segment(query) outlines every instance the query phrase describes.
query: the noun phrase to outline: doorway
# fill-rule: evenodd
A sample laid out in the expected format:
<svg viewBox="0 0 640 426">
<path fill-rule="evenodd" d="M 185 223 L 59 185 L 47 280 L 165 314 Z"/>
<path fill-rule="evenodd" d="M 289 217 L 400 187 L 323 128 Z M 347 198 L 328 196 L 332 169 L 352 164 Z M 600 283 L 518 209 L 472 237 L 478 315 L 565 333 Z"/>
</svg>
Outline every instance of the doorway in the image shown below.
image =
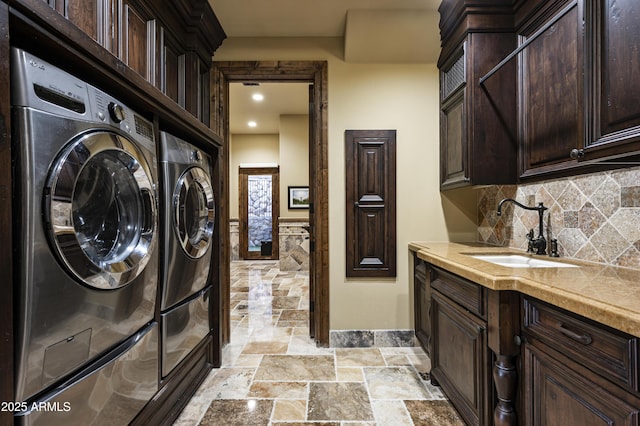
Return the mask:
<svg viewBox="0 0 640 426">
<path fill-rule="evenodd" d="M 314 338 L 318 346 L 329 346 L 329 307 L 328 180 L 328 159 L 327 102 L 328 65 L 326 61 L 288 61 L 284 62 L 236 61 L 232 62 L 214 62 L 211 74 L 212 101 L 211 108 L 212 114 L 211 121 L 213 130 L 224 138 L 227 147 L 230 140 L 229 123 L 229 82 L 301 82 L 310 84 L 309 193 L 309 235 L 311 251 L 309 265 L 309 298 L 310 336 Z M 228 232 L 223 232 L 220 279 L 221 283 L 220 301 L 223 315 L 220 327 L 222 344 L 230 341 L 230 320 L 229 316 L 230 294 L 230 238 Z M 229 229 L 229 188 L 223 188 L 222 198 L 221 225 L 224 229 Z M 229 149 L 223 151 L 223 174 L 229 181 Z"/>
<path fill-rule="evenodd" d="M 278 219 L 280 209 L 279 204 L 279 167 L 262 168 L 240 167 L 239 172 L 239 224 L 240 258 L 246 260 L 277 260 L 279 256 Z"/>
</svg>

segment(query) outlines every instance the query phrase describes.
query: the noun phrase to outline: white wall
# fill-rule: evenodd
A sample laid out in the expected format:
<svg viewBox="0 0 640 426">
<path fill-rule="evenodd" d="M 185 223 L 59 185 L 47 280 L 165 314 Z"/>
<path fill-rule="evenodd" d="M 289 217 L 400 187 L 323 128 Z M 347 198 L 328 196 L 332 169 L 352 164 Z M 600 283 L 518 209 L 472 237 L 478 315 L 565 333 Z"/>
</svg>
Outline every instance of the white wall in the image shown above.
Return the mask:
<svg viewBox="0 0 640 426">
<path fill-rule="evenodd" d="M 279 134 L 235 134 L 231 136 L 230 151 L 230 167 L 229 171 L 230 175 L 230 218 L 239 218 L 239 165 L 242 163 L 270 163 L 279 164 Z"/>
<path fill-rule="evenodd" d="M 294 209 L 288 209 L 288 186 L 309 186 L 309 115 L 282 115 L 280 118 L 280 147 L 279 151 L 280 159 L 280 217 L 289 218 L 308 218 L 308 210 Z"/>
<path fill-rule="evenodd" d="M 329 215 L 330 285 L 330 328 L 334 330 L 345 329 L 413 329 L 411 261 L 407 247 L 410 241 L 437 240 L 476 240 L 476 219 L 460 208 L 447 197 L 442 198 L 439 191 L 439 94 L 438 71 L 435 64 L 390 65 L 351 64 L 343 61 L 343 40 L 339 38 L 294 39 L 290 38 L 238 38 L 225 40 L 213 60 L 328 60 Z M 344 132 L 348 129 L 397 129 L 397 256 L 398 274 L 396 279 L 346 279 L 345 274 L 345 174 Z M 475 195 L 471 192 L 460 199 L 475 203 Z"/>
</svg>

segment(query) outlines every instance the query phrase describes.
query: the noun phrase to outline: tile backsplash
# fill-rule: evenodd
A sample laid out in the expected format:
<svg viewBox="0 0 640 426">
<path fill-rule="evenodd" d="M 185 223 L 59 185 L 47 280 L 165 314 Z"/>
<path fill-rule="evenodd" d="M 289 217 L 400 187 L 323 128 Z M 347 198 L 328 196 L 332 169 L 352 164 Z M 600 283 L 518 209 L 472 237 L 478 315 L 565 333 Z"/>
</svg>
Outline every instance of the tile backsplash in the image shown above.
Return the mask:
<svg viewBox="0 0 640 426">
<path fill-rule="evenodd" d="M 538 212 L 524 210 L 511 203 L 504 204 L 502 216 L 496 216 L 497 204 L 504 198 L 513 198 L 526 206 L 535 206 L 540 202 L 550 209 L 544 213 L 544 231 L 546 239 L 557 238 L 559 256 L 619 266 L 640 269 L 640 168 L 602 172 L 515 186 L 491 186 L 478 188 L 478 241 L 527 250 L 526 234 L 533 228 L 537 237 L 538 230 Z"/>
</svg>

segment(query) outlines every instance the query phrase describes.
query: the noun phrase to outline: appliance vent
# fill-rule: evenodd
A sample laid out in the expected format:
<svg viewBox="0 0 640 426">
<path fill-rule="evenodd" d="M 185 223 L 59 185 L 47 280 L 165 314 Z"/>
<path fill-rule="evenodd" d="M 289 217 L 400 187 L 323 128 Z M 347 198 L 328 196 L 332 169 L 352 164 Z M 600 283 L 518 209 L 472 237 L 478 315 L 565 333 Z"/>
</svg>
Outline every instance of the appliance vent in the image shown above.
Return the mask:
<svg viewBox="0 0 640 426">
<path fill-rule="evenodd" d="M 258 86 L 261 84 L 257 82 L 243 82 L 242 84 L 245 86 Z"/>
</svg>

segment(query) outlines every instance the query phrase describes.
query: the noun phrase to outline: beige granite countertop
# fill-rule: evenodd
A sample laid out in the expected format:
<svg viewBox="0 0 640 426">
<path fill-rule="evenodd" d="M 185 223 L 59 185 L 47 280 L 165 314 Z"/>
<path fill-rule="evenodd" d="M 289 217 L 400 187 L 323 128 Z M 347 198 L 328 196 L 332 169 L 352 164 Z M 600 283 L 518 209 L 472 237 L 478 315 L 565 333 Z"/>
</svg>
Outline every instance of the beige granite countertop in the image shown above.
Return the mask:
<svg viewBox="0 0 640 426">
<path fill-rule="evenodd" d="M 547 256 L 534 256 L 513 248 L 499 247 L 478 243 L 416 242 L 410 242 L 409 247 L 419 258 L 493 290 L 514 290 L 591 319 L 640 338 L 640 270 L 621 268 L 600 264 L 583 262 L 560 258 L 554 259 Z M 578 268 L 517 268 L 502 266 L 473 258 L 468 254 L 505 254 L 506 252 L 578 265 Z"/>
</svg>

